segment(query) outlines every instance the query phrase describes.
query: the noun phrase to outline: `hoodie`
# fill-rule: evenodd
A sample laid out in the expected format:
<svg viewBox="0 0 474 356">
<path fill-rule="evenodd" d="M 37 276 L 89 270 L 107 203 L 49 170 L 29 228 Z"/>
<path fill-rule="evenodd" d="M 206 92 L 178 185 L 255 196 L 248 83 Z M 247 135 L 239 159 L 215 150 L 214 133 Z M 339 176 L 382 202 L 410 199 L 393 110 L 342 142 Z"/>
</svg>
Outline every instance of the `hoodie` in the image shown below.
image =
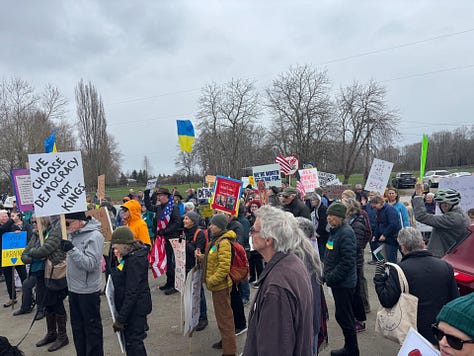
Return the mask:
<svg viewBox="0 0 474 356">
<path fill-rule="evenodd" d="M 130 213 L 130 218 L 124 221 L 124 225 L 128 226 L 132 231 L 134 235 L 135 239 L 142 241 L 145 245 L 151 246 L 151 241 L 150 236 L 148 231 L 148 227 L 142 216 L 140 203 L 136 200 L 132 200 L 125 202 L 122 206 L 128 209 Z"/>
</svg>

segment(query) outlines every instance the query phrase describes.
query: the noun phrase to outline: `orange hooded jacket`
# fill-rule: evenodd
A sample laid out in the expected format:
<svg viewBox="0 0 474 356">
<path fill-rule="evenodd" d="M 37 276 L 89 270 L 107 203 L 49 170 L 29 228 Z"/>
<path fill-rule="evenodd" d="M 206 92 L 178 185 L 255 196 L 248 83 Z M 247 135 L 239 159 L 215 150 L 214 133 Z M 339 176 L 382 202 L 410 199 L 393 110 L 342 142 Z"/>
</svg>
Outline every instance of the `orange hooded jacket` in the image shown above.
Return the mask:
<svg viewBox="0 0 474 356">
<path fill-rule="evenodd" d="M 132 199 L 132 200 L 125 202 L 122 206 L 128 209 L 130 213 L 129 219 L 123 221 L 132 231 L 134 235 L 135 239 L 139 240 L 148 245 L 151 246 L 151 240 L 149 235 L 148 228 L 146 223 L 141 216 L 141 207 L 140 203 L 136 200 Z"/>
</svg>

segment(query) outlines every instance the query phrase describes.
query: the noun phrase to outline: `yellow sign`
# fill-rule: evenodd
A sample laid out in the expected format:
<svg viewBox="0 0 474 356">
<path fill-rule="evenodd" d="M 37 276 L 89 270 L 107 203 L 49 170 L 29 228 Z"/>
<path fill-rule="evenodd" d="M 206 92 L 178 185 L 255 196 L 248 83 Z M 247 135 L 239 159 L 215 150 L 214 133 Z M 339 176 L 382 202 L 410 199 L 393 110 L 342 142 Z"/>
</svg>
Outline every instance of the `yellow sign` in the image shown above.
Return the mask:
<svg viewBox="0 0 474 356">
<path fill-rule="evenodd" d="M 2 267 L 15 266 L 24 264 L 21 259 L 21 256 L 24 250 L 24 248 L 19 248 L 21 249 L 16 249 L 2 250 Z"/>
<path fill-rule="evenodd" d="M 2 235 L 2 267 L 22 265 L 21 256 L 26 246 L 26 231 L 22 231 L 18 232 L 7 232 Z"/>
<path fill-rule="evenodd" d="M 198 209 L 200 212 L 202 217 L 212 217 L 213 215 L 213 211 L 210 207 L 210 204 L 206 204 L 204 205 L 200 205 L 199 204 Z"/>
<path fill-rule="evenodd" d="M 252 176 L 250 176 L 248 177 L 249 181 L 249 184 L 253 186 L 251 187 L 255 187 L 255 182 L 253 174 Z"/>
<path fill-rule="evenodd" d="M 213 184 L 215 182 L 216 178 L 216 176 L 212 175 L 206 175 L 205 180 L 207 184 Z"/>
</svg>

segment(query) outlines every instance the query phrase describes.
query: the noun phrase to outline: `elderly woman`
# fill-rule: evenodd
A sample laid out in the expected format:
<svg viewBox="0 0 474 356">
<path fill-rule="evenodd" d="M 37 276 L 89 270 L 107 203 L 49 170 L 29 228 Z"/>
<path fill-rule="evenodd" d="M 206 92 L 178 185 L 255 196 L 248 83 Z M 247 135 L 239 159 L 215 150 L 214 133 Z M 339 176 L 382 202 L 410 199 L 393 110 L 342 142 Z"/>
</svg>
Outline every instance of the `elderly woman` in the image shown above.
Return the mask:
<svg viewBox="0 0 474 356">
<path fill-rule="evenodd" d="M 417 325 L 418 332 L 432 343 L 437 343 L 431 331 L 431 326 L 435 321 L 436 316 L 446 303 L 458 297 L 459 293 L 455 282 L 453 268 L 446 262 L 433 256 L 429 251 L 425 250 L 424 242 L 419 231 L 411 227 L 401 229 L 398 235 L 398 241 L 404 255 L 399 265 L 403 271 L 408 282 L 410 293 L 418 298 Z M 374 280 L 375 288 L 381 305 L 386 308 L 391 308 L 398 302 L 401 292 L 397 271 L 391 266 L 387 275 L 385 271 L 383 261 L 377 264 Z"/>
<path fill-rule="evenodd" d="M 436 318 L 437 323 L 432 326 L 432 331 L 434 336 L 439 343 L 439 348 L 442 356 L 463 356 L 474 355 L 474 293 L 455 299 L 444 306 Z"/>
<path fill-rule="evenodd" d="M 324 261 L 325 251 L 326 251 L 325 246 L 328 240 L 329 232 L 327 229 L 327 209 L 322 203 L 320 194 L 313 193 L 309 194 L 311 217 L 314 228 L 317 241 L 318 248 L 320 259 Z"/>
<path fill-rule="evenodd" d="M 127 227 L 119 227 L 113 232 L 111 242 L 114 253 L 119 262 L 118 266 L 110 272 L 111 274 L 115 290 L 114 299 L 117 310 L 116 320 L 113 326 L 114 331 L 124 331 L 125 345 L 127 355 L 146 355 L 146 350 L 143 342 L 145 335 L 146 316 L 151 313 L 152 305 L 150 290 L 148 282 L 148 258 L 147 260 L 148 249 L 141 241 L 135 240 L 133 232 Z"/>
</svg>

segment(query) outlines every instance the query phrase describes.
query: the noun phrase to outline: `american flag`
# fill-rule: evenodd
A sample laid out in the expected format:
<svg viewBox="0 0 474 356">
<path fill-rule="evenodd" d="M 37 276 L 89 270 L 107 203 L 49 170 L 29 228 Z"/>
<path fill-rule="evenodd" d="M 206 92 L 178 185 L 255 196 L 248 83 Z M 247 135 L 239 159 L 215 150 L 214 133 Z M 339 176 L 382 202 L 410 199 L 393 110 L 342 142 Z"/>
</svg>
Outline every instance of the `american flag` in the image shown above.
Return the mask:
<svg viewBox="0 0 474 356">
<path fill-rule="evenodd" d="M 165 247 L 165 240 L 163 236 L 158 233 L 166 228 L 170 220 L 173 210 L 174 206 L 174 202 L 173 193 L 169 197 L 168 203 L 166 205 L 157 223 L 157 232 L 152 251 L 149 256 L 149 262 L 151 266 L 153 276 L 156 278 L 161 275 L 166 271 L 167 265 L 167 261 Z"/>
<path fill-rule="evenodd" d="M 286 175 L 292 170 L 292 167 L 289 162 L 285 159 L 285 157 L 280 154 L 278 154 L 275 159 L 275 161 L 280 167 L 281 172 Z"/>
<path fill-rule="evenodd" d="M 304 200 L 304 196 L 306 195 L 306 191 L 304 186 L 300 178 L 300 175 L 298 171 L 295 173 L 295 177 L 297 178 L 296 188 L 298 193 L 299 193 L 301 200 Z"/>
</svg>

